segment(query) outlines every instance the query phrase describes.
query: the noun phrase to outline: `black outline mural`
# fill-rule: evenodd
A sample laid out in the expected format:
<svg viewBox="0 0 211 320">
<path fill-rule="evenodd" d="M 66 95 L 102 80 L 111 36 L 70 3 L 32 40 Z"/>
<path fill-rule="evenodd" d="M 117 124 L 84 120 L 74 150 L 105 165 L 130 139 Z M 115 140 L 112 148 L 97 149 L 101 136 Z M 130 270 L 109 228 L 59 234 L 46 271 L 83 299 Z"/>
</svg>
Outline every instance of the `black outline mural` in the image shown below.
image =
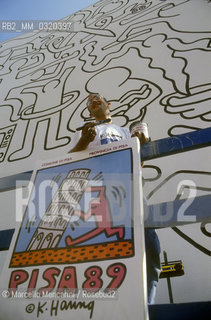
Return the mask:
<svg viewBox="0 0 211 320">
<path fill-rule="evenodd" d="M 100 91 L 110 99 L 113 107 L 112 113 L 118 123 L 125 126 L 134 120 L 147 117 L 148 108 L 154 108 L 160 106 L 159 111 L 171 115 L 179 115 L 182 119 L 176 126 L 184 131 L 186 127 L 191 127 L 191 119 L 199 118 L 202 122 L 196 127 L 201 128 L 206 127 L 210 119 L 210 92 L 211 84 L 201 76 L 194 82 L 195 67 L 193 66 L 195 59 L 199 63 L 201 72 L 205 66 L 202 60 L 207 60 L 210 52 L 210 30 L 189 30 L 179 29 L 176 20 L 188 13 L 189 7 L 193 5 L 191 0 L 165 0 L 132 2 L 126 1 L 107 1 L 98 2 L 93 6 L 78 12 L 65 19 L 73 25 L 72 31 L 48 32 L 40 32 L 17 38 L 2 45 L 0 51 L 1 68 L 0 73 L 0 87 L 2 91 L 0 104 L 1 126 L 1 156 L 0 161 L 4 163 L 28 159 L 32 154 L 55 149 L 67 146 L 75 129 L 75 121 L 87 117 L 84 113 L 84 101 L 89 93 L 95 91 Z M 5 136 L 9 131 L 10 136 L 5 143 Z M 133 64 L 126 62 L 134 58 Z M 171 132 L 172 128 L 167 128 L 167 132 Z M 35 144 L 39 138 L 39 147 Z"/>
</svg>

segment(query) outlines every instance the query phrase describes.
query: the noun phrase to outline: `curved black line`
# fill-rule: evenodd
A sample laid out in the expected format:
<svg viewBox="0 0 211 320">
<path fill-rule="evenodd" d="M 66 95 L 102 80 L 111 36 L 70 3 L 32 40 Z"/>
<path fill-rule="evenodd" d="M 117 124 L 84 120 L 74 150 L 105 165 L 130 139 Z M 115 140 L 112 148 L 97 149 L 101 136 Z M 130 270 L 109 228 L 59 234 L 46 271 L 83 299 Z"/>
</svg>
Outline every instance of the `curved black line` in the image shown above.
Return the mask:
<svg viewBox="0 0 211 320">
<path fill-rule="evenodd" d="M 146 198 L 149 199 L 151 198 L 154 193 L 158 191 L 161 187 L 171 179 L 176 176 L 180 174 L 190 174 L 211 175 L 211 172 L 202 171 L 186 170 L 181 170 L 177 171 L 171 174 L 160 183 L 155 189 L 150 192 Z"/>
<path fill-rule="evenodd" d="M 126 196 L 126 190 L 121 186 L 118 187 L 122 190 L 123 197 L 125 200 Z"/>
<path fill-rule="evenodd" d="M 172 230 L 175 232 L 185 240 L 193 246 L 205 254 L 209 256 L 211 256 L 211 251 L 205 248 L 196 242 L 191 238 L 185 234 L 180 230 L 176 227 L 172 227 Z"/>
<path fill-rule="evenodd" d="M 208 232 L 205 227 L 207 223 L 208 224 L 209 223 L 203 222 L 201 225 L 201 229 L 202 233 L 208 237 L 211 237 L 211 232 Z"/>
<path fill-rule="evenodd" d="M 120 206 L 122 206 L 122 196 L 118 188 L 114 186 L 112 188 L 115 190 L 119 197 L 120 202 Z"/>
<path fill-rule="evenodd" d="M 117 197 L 117 196 L 115 192 L 113 191 L 110 192 L 113 194 L 113 195 L 116 201 Z"/>
<path fill-rule="evenodd" d="M 167 132 L 168 134 L 168 136 L 173 137 L 177 135 L 178 134 L 172 134 L 172 133 L 171 131 L 176 128 L 183 129 L 188 129 L 189 131 L 192 130 L 198 130 L 202 129 L 202 128 L 190 126 L 184 125 L 175 125 L 171 127 L 170 127 Z"/>
<path fill-rule="evenodd" d="M 101 170 L 99 173 L 92 178 L 92 180 L 99 180 L 103 178 L 103 173 Z"/>
<path fill-rule="evenodd" d="M 161 177 L 162 173 L 161 169 L 157 166 L 153 165 L 144 165 L 144 169 L 148 168 L 149 169 L 153 169 L 157 172 L 157 176 L 153 178 L 144 178 L 144 181 L 147 182 L 151 181 L 155 181 L 159 179 Z"/>
</svg>

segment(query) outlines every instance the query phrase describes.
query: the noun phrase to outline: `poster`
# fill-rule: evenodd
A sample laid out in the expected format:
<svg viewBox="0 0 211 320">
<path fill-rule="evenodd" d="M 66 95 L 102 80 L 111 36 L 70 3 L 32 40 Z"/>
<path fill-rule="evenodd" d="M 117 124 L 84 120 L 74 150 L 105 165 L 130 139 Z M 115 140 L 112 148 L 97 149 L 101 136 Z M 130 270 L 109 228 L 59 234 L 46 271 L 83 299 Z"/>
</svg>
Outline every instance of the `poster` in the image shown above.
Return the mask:
<svg viewBox="0 0 211 320">
<path fill-rule="evenodd" d="M 41 319 L 39 320 L 56 319 L 78 319 L 127 319 L 131 317 L 135 319 L 147 319 L 143 227 L 143 220 L 140 159 L 138 142 L 136 138 L 112 144 L 112 146 L 102 146 L 94 150 L 66 155 L 57 159 L 41 162 L 34 172 L 30 185 L 31 191 L 28 205 L 23 216 L 22 223 L 16 230 L 9 252 L 4 271 L 1 275 L 1 312 L 0 319 L 10 319 L 14 317 L 18 320 Z"/>
</svg>

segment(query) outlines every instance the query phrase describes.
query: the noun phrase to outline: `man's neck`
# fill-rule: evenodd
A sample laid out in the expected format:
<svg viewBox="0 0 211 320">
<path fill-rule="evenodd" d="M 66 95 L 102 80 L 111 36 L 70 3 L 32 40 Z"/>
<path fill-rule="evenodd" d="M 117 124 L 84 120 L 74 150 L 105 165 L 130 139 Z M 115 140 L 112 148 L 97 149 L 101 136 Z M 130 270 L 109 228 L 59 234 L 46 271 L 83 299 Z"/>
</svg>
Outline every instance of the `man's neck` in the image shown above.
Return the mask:
<svg viewBox="0 0 211 320">
<path fill-rule="evenodd" d="M 102 120 L 97 120 L 96 118 L 96 122 L 99 124 L 108 123 L 112 123 L 112 119 L 109 117 L 110 118 L 106 118 Z"/>
</svg>

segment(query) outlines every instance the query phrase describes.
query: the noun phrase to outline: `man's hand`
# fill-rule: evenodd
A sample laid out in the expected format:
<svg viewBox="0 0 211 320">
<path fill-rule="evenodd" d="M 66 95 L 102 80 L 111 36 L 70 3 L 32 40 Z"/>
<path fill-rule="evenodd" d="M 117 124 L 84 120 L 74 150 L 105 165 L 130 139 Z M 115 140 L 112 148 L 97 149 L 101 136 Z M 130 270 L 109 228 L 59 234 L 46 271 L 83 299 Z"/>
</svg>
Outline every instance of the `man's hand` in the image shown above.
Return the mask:
<svg viewBox="0 0 211 320">
<path fill-rule="evenodd" d="M 85 124 L 82 130 L 82 134 L 81 138 L 84 142 L 89 144 L 91 142 L 95 139 L 96 135 L 95 124 L 96 123 L 90 122 L 86 124 Z"/>
<path fill-rule="evenodd" d="M 140 145 L 142 145 L 146 143 L 151 141 L 151 138 L 146 138 L 145 134 L 142 132 L 139 131 L 135 132 L 132 136 L 132 137 L 136 137 L 134 136 L 138 137 L 139 141 L 140 141 Z M 144 163 L 142 160 L 141 165 L 142 169 L 144 167 Z"/>
<path fill-rule="evenodd" d="M 89 122 L 83 126 L 81 137 L 75 147 L 69 151 L 69 153 L 81 151 L 85 150 L 88 146 L 90 142 L 91 142 L 95 139 L 96 135 L 95 126 L 96 124 L 93 122 Z"/>
<path fill-rule="evenodd" d="M 146 138 L 145 134 L 142 132 L 139 131 L 135 132 L 132 136 L 132 137 L 136 137 L 134 136 L 138 137 L 139 140 L 141 145 L 150 141 L 150 138 Z"/>
</svg>

